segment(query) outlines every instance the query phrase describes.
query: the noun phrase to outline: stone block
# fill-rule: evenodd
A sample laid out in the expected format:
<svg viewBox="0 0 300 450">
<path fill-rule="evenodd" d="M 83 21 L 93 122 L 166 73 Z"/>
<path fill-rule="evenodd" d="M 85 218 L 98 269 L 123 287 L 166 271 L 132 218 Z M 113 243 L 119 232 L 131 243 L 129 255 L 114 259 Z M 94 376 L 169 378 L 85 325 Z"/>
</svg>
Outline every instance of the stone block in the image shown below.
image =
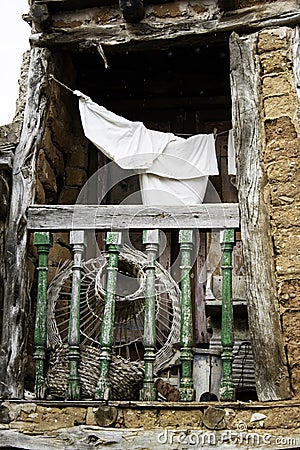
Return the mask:
<svg viewBox="0 0 300 450">
<path fill-rule="evenodd" d="M 296 140 L 297 136 L 296 129 L 295 131 L 295 126 L 290 117 L 283 115 L 285 116 L 273 119 L 265 120 L 265 126 L 266 140 L 268 145 L 270 143 L 271 146 L 269 150 L 270 151 L 277 145 L 283 147 L 291 145 L 288 143 L 292 140 Z M 296 147 L 298 144 L 296 141 L 295 143 Z"/>
<path fill-rule="evenodd" d="M 35 188 L 35 203 L 40 204 L 45 204 L 45 191 L 43 186 L 39 178 L 36 179 Z"/>
<path fill-rule="evenodd" d="M 36 404 L 32 403 L 15 403 L 5 402 L 1 405 L 8 408 L 11 421 L 14 421 L 19 420 L 22 414 L 28 414 L 35 413 L 37 406 Z"/>
<path fill-rule="evenodd" d="M 272 219 L 273 225 L 279 228 L 285 228 L 287 229 L 294 226 L 298 227 L 300 223 L 300 203 L 295 203 L 295 201 L 292 205 L 277 207 L 272 207 Z"/>
<path fill-rule="evenodd" d="M 87 179 L 87 174 L 86 170 L 79 168 L 71 167 L 66 168 L 66 173 L 65 186 L 79 187 L 83 186 Z"/>
<path fill-rule="evenodd" d="M 279 287 L 279 298 L 280 302 L 284 307 L 289 309 L 291 310 L 295 309 L 299 309 L 300 301 L 300 280 L 298 279 L 289 279 L 284 281 L 280 282 Z"/>
<path fill-rule="evenodd" d="M 38 176 L 43 186 L 45 191 L 46 197 L 50 201 L 56 198 L 57 190 L 56 176 L 52 168 L 46 158 L 44 150 L 40 150 L 38 155 L 37 166 L 37 170 Z"/>
<path fill-rule="evenodd" d="M 258 50 L 259 54 L 267 52 L 276 51 L 280 50 L 287 49 L 289 45 L 290 30 L 284 26 L 279 28 L 274 28 L 271 30 L 264 30 L 259 33 L 258 40 Z M 251 3 L 247 1 L 249 0 L 245 0 L 245 3 Z M 256 3 L 262 3 L 261 1 Z"/>
<path fill-rule="evenodd" d="M 149 429 L 158 427 L 158 421 L 157 414 L 156 410 L 144 410 L 128 409 L 124 409 L 124 423 L 126 428 L 140 428 Z"/>
<path fill-rule="evenodd" d="M 267 163 L 278 159 L 284 156 L 290 158 L 300 158 L 300 139 L 285 140 L 278 138 L 274 134 L 274 139 L 269 142 L 266 147 L 264 159 L 265 163 Z M 294 132 L 295 130 L 293 126 Z"/>
<path fill-rule="evenodd" d="M 270 183 L 285 183 L 291 181 L 295 181 L 299 179 L 300 173 L 300 169 L 296 161 L 290 159 L 285 157 L 283 157 L 272 163 L 268 164 L 266 170 L 267 168 L 267 173 L 268 179 Z"/>
<path fill-rule="evenodd" d="M 159 423 L 160 427 L 165 428 L 171 427 L 172 428 L 201 428 L 203 421 L 203 414 L 200 410 L 196 410 L 190 411 L 173 409 L 175 410 L 160 410 L 159 415 Z"/>
<path fill-rule="evenodd" d="M 87 140 L 85 139 L 76 138 L 73 143 L 70 150 L 69 156 L 67 162 L 68 167 L 81 168 L 87 170 L 88 166 L 88 149 Z"/>
<path fill-rule="evenodd" d="M 300 340 L 300 329 L 299 325 L 300 317 L 300 306 L 298 311 L 289 311 L 285 312 L 282 316 L 282 323 L 284 336 L 287 343 L 294 344 L 299 344 Z M 294 363 L 296 362 L 295 360 Z"/>
<path fill-rule="evenodd" d="M 77 199 L 80 192 L 80 188 L 78 187 L 70 187 L 68 186 L 63 189 L 59 197 L 58 203 L 61 204 L 75 204 Z"/>
<path fill-rule="evenodd" d="M 270 195 L 272 206 L 276 207 L 288 205 L 290 206 L 290 212 L 286 212 L 284 209 L 281 217 L 279 213 L 273 215 L 276 221 L 277 226 L 289 228 L 291 225 L 299 226 L 299 215 L 298 206 L 295 202 L 300 198 L 300 188 L 299 181 L 290 181 L 292 182 L 279 183 L 270 185 Z"/>
<path fill-rule="evenodd" d="M 280 51 L 276 51 L 269 53 L 264 53 L 260 58 L 261 66 L 263 75 L 284 72 L 290 70 L 292 66 L 290 58 L 287 51 L 283 50 L 278 50 Z"/>
<path fill-rule="evenodd" d="M 300 227 L 291 227 L 288 232 L 274 233 L 273 238 L 274 242 L 274 246 L 277 254 L 286 255 L 293 255 L 299 253 L 300 243 Z"/>
<path fill-rule="evenodd" d="M 288 74 L 284 73 L 285 74 L 277 74 L 274 76 L 267 76 L 263 77 L 262 82 L 262 93 L 263 97 L 275 96 L 289 93 L 294 90 L 294 86 L 292 85 L 291 80 Z"/>
<path fill-rule="evenodd" d="M 93 426 L 97 426 L 97 424 L 94 413 L 95 408 L 93 407 L 89 407 L 87 408 L 86 419 L 86 425 Z"/>
<path fill-rule="evenodd" d="M 282 116 L 287 116 L 294 117 L 298 107 L 298 99 L 295 93 L 286 93 L 288 94 L 279 95 L 268 97 L 264 99 L 264 111 L 266 119 L 273 119 L 278 118 Z"/>
<path fill-rule="evenodd" d="M 292 255 L 278 255 L 275 259 L 275 265 L 278 277 L 279 276 L 292 276 L 290 277 L 299 276 L 300 274 L 300 255 L 294 254 L 290 254 Z M 297 249 L 295 249 L 295 252 L 297 252 Z"/>
<path fill-rule="evenodd" d="M 30 413 L 26 413 L 22 411 L 17 421 L 12 422 L 10 426 L 14 429 L 17 429 L 23 432 L 35 433 L 40 432 L 45 432 L 55 430 L 62 428 L 72 427 L 78 425 L 85 424 L 86 408 L 67 407 L 62 409 L 42 406 L 37 406 L 35 411 Z"/>
<path fill-rule="evenodd" d="M 286 345 L 288 361 L 289 366 L 291 369 L 296 366 L 299 365 L 300 357 L 300 343 L 299 341 L 295 343 L 290 343 Z"/>
<path fill-rule="evenodd" d="M 300 364 L 299 364 L 291 369 L 291 382 L 295 397 L 298 398 L 300 398 Z M 298 413 L 299 414 L 300 416 L 300 413 Z"/>
<path fill-rule="evenodd" d="M 234 409 L 230 414 L 226 413 L 224 418 L 226 423 L 227 428 L 231 429 L 238 430 L 246 426 L 247 428 L 251 426 L 250 423 L 252 413 L 251 411 L 243 410 L 238 410 Z"/>
<path fill-rule="evenodd" d="M 291 429 L 300 427 L 300 406 L 292 407 L 287 406 L 283 408 L 276 407 L 272 408 L 260 409 L 259 413 L 263 414 L 267 417 L 264 420 L 264 428 L 267 429 L 286 428 Z"/>
<path fill-rule="evenodd" d="M 43 138 L 42 145 L 42 146 L 45 152 L 47 158 L 53 168 L 57 176 L 63 177 L 64 171 L 64 158 L 62 152 L 57 147 L 54 143 L 52 138 L 51 131 L 49 127 L 46 128 Z"/>
</svg>

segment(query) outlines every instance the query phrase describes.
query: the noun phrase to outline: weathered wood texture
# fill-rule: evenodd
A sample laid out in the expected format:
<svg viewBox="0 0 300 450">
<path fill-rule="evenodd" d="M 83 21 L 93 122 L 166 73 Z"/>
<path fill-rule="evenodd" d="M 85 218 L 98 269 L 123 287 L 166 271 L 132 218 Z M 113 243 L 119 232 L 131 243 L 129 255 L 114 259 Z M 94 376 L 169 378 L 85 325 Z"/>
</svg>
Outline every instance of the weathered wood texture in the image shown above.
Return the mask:
<svg viewBox="0 0 300 450">
<path fill-rule="evenodd" d="M 102 45 L 115 46 L 134 44 L 135 48 L 140 44 L 144 45 L 154 40 L 160 40 L 162 45 L 173 39 L 184 36 L 190 38 L 197 36 L 223 32 L 230 32 L 236 30 L 245 30 L 258 29 L 268 26 L 293 25 L 299 23 L 300 17 L 299 2 L 295 0 L 259 5 L 239 10 L 230 15 L 223 15 L 215 11 L 211 14 L 202 17 L 198 14 L 191 15 L 188 2 L 182 4 L 181 8 L 186 8 L 184 13 L 179 11 L 170 17 L 167 12 L 164 18 L 161 13 L 156 16 L 152 6 L 147 6 L 145 19 L 140 23 L 124 26 L 124 20 L 118 8 L 114 7 L 104 9 L 102 22 L 92 20 L 89 14 L 86 21 L 78 19 L 78 15 L 72 19 L 72 14 L 68 14 L 67 18 L 53 15 L 53 24 L 52 33 L 34 33 L 31 37 L 31 43 L 35 46 L 55 47 L 59 46 L 76 48 L 83 45 L 95 46 L 98 40 Z M 101 8 L 97 14 L 101 17 Z"/>
<path fill-rule="evenodd" d="M 233 125 L 237 156 L 237 175 L 241 221 L 241 227 L 247 287 L 246 285 L 249 319 L 249 327 L 251 336 L 255 367 L 257 393 L 260 400 L 264 401 L 282 399 L 291 397 L 290 384 L 278 310 L 273 259 L 273 250 L 270 229 L 270 219 L 263 195 L 265 180 L 262 170 L 262 147 L 261 124 L 259 97 L 260 82 L 259 75 L 259 68 L 256 55 L 257 33 L 243 37 L 233 34 L 230 41 L 231 57 L 231 66 Z"/>
<path fill-rule="evenodd" d="M 30 65 L 28 96 L 25 111 L 25 118 L 19 144 L 16 149 L 13 167 L 13 181 L 10 211 L 6 240 L 6 278 L 3 311 L 3 322 L 2 343 L 0 359 L 0 396 L 19 398 L 23 396 L 23 374 L 26 361 L 24 357 L 26 349 L 28 324 L 27 315 L 30 309 L 28 278 L 26 261 L 27 227 L 26 209 L 33 202 L 34 196 L 35 169 L 36 153 L 43 134 L 48 101 L 47 87 L 48 83 L 48 61 L 49 53 L 47 49 L 32 49 Z"/>
<path fill-rule="evenodd" d="M 140 428 L 103 428 L 95 425 L 70 427 L 57 430 L 35 436 L 29 433 L 25 434 L 12 429 L 0 430 L 1 449 L 15 448 L 33 450 L 50 450 L 71 448 L 75 450 L 89 450 L 93 448 L 100 449 L 129 450 L 133 449 L 146 448 L 153 450 L 161 450 L 165 448 L 180 449 L 208 448 L 206 449 L 223 448 L 245 450 L 252 447 L 236 439 L 228 446 L 223 445 L 224 437 L 234 433 L 240 435 L 234 430 L 215 431 L 225 415 L 225 410 L 220 410 L 217 406 L 206 408 L 205 423 L 211 428 L 185 427 L 176 427 L 144 429 Z M 271 438 L 263 445 L 263 449 L 274 449 L 275 436 L 271 433 L 261 432 L 256 429 L 255 432 L 245 434 L 250 442 L 254 442 L 253 433 L 256 441 L 265 439 L 266 434 Z M 299 449 L 299 435 L 289 428 L 283 433 L 284 437 L 277 442 L 286 442 L 285 447 Z M 192 415 L 196 414 L 195 410 Z"/>
<path fill-rule="evenodd" d="M 216 228 L 235 228 L 239 227 L 239 215 L 238 204 L 205 204 L 193 206 L 165 206 L 151 207 L 140 205 L 74 205 L 56 205 L 30 206 L 28 210 L 28 228 L 34 230 L 63 230 L 80 229 L 84 230 L 93 229 L 101 230 L 144 229 L 154 229 L 158 228 L 163 229 L 169 229 L 186 228 L 193 229 L 200 228 L 205 229 Z"/>
</svg>

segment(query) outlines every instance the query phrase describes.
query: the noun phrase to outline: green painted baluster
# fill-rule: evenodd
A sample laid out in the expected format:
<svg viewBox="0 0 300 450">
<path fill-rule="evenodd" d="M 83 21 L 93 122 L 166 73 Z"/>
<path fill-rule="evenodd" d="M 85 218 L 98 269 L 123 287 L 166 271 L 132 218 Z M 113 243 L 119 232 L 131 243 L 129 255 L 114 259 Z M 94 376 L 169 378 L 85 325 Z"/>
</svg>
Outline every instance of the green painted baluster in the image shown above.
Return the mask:
<svg viewBox="0 0 300 450">
<path fill-rule="evenodd" d="M 235 395 L 232 374 L 232 366 L 233 356 L 232 356 L 234 340 L 233 335 L 233 318 L 232 295 L 232 254 L 235 241 L 235 234 L 233 229 L 228 229 L 221 233 L 222 263 L 222 307 L 221 338 L 223 350 L 221 355 L 223 366 L 223 370 L 220 393 L 220 398 L 222 401 L 233 400 Z"/>
<path fill-rule="evenodd" d="M 79 400 L 81 396 L 80 378 L 78 371 L 79 367 L 80 351 L 80 295 L 81 279 L 82 257 L 85 246 L 85 235 L 84 231 L 71 231 L 70 236 L 70 243 L 73 247 L 73 262 L 72 273 L 73 271 L 72 280 L 72 289 L 70 309 L 69 330 L 68 338 L 69 348 L 69 379 L 66 394 L 67 400 Z"/>
<path fill-rule="evenodd" d="M 35 389 L 36 399 L 44 399 L 46 396 L 46 390 L 44 374 L 45 350 L 47 335 L 47 283 L 48 261 L 48 256 L 50 248 L 52 245 L 52 235 L 48 232 L 34 232 L 34 244 L 37 248 L 38 256 L 38 286 L 36 310 L 36 314 L 34 338 L 35 348 L 34 356 L 36 369 Z"/>
<path fill-rule="evenodd" d="M 146 274 L 146 284 L 145 307 L 144 336 L 144 343 L 145 353 L 144 357 L 145 365 L 145 373 L 143 387 L 141 391 L 141 400 L 151 401 L 156 399 L 156 389 L 154 383 L 154 365 L 156 340 L 155 307 L 155 302 L 156 298 L 155 291 L 155 267 L 159 244 L 159 230 L 146 230 L 143 234 L 143 242 L 146 246 L 147 259 Z"/>
<path fill-rule="evenodd" d="M 121 243 L 122 236 L 121 232 L 108 232 L 106 242 L 108 246 L 109 257 L 107 269 L 106 296 L 101 332 L 101 343 L 100 370 L 100 375 L 95 394 L 95 399 L 108 400 L 110 395 L 109 369 L 111 358 L 114 325 L 115 309 L 115 297 L 117 282 L 117 274 L 119 250 Z"/>
<path fill-rule="evenodd" d="M 180 383 L 180 391 L 181 401 L 194 401 L 195 392 L 193 387 L 192 368 L 193 356 L 192 352 L 193 342 L 193 321 L 192 312 L 191 289 L 190 281 L 191 261 L 191 253 L 193 246 L 193 230 L 180 230 L 179 234 L 179 238 L 181 254 L 181 325 L 180 337 L 181 355 L 180 360 L 181 358 L 182 371 Z"/>
</svg>

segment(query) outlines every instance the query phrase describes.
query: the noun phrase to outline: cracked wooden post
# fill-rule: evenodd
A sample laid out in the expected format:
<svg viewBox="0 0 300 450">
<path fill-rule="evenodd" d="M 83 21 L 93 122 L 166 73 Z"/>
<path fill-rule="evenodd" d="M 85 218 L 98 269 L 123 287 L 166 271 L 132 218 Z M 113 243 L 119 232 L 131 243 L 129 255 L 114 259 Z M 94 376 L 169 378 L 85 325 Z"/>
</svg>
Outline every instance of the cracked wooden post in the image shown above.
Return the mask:
<svg viewBox="0 0 300 450">
<path fill-rule="evenodd" d="M 193 327 L 192 306 L 191 295 L 190 272 L 192 267 L 191 264 L 191 254 L 193 246 L 193 230 L 179 230 L 179 238 L 181 257 L 181 317 L 180 340 L 181 354 L 180 358 L 182 366 L 182 371 L 180 383 L 180 391 L 181 401 L 194 401 L 195 392 L 193 387 L 192 368 L 193 356 L 192 352 L 193 342 Z"/>
<path fill-rule="evenodd" d="M 34 337 L 35 350 L 34 355 L 36 371 L 35 384 L 35 393 L 37 399 L 44 399 L 46 396 L 46 390 L 44 374 L 45 351 L 47 336 L 47 284 L 48 262 L 48 256 L 50 248 L 52 245 L 52 235 L 48 232 L 36 232 L 34 235 L 34 244 L 37 248 L 38 256 L 38 289 L 37 294 L 36 315 Z"/>
<path fill-rule="evenodd" d="M 85 246 L 85 235 L 84 231 L 70 231 L 70 243 L 73 247 L 74 256 L 73 256 L 72 279 L 72 289 L 70 311 L 68 341 L 69 347 L 69 378 L 66 394 L 67 400 L 79 400 L 81 396 L 81 392 L 80 379 L 78 371 L 79 367 L 80 351 L 80 296 L 81 280 L 82 258 Z"/>
<path fill-rule="evenodd" d="M 232 254 L 235 241 L 235 234 L 234 229 L 225 229 L 221 234 L 222 262 L 222 315 L 221 330 L 222 354 L 221 356 L 223 365 L 222 372 L 222 377 L 220 393 L 220 399 L 223 401 L 234 400 L 235 395 L 232 375 L 233 347 L 234 343 L 233 330 L 233 318 L 232 295 Z"/>
<path fill-rule="evenodd" d="M 108 247 L 109 258 L 107 268 L 107 274 L 106 291 L 105 304 L 102 323 L 100 343 L 101 344 L 100 365 L 100 375 L 95 394 L 95 398 L 101 400 L 108 400 L 110 395 L 109 369 L 111 358 L 113 335 L 115 311 L 115 297 L 117 282 L 117 275 L 119 248 L 121 244 L 122 236 L 122 232 L 108 232 L 106 240 Z"/>
<path fill-rule="evenodd" d="M 141 400 L 152 401 L 156 399 L 156 389 L 154 383 L 154 363 L 155 355 L 156 335 L 155 312 L 156 295 L 155 290 L 155 268 L 159 245 L 159 230 L 145 230 L 143 233 L 143 242 L 146 246 L 147 259 L 146 274 L 146 284 L 145 307 L 144 336 L 144 345 L 145 353 L 144 357 L 145 365 L 145 373 L 143 385 L 141 392 Z"/>
</svg>

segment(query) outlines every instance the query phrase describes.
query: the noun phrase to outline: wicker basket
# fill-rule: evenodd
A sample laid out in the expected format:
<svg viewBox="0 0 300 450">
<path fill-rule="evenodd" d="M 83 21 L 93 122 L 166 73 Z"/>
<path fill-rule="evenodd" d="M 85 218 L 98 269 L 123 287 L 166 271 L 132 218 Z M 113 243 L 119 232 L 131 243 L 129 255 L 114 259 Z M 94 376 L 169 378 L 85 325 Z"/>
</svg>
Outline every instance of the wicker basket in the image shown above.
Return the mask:
<svg viewBox="0 0 300 450">
<path fill-rule="evenodd" d="M 139 392 L 142 386 L 144 375 L 143 363 L 139 361 L 129 361 L 118 355 L 113 354 L 109 371 L 109 377 L 111 385 L 111 391 L 110 400 L 135 400 L 139 398 Z M 61 399 L 65 398 L 69 374 L 68 345 L 62 345 L 52 350 L 50 356 L 49 367 L 47 375 L 47 381 L 48 391 L 51 397 Z M 93 399 L 100 374 L 100 350 L 91 346 L 85 345 L 81 345 L 80 350 L 81 355 L 79 365 L 79 373 L 81 382 L 82 398 L 87 399 Z"/>
</svg>

